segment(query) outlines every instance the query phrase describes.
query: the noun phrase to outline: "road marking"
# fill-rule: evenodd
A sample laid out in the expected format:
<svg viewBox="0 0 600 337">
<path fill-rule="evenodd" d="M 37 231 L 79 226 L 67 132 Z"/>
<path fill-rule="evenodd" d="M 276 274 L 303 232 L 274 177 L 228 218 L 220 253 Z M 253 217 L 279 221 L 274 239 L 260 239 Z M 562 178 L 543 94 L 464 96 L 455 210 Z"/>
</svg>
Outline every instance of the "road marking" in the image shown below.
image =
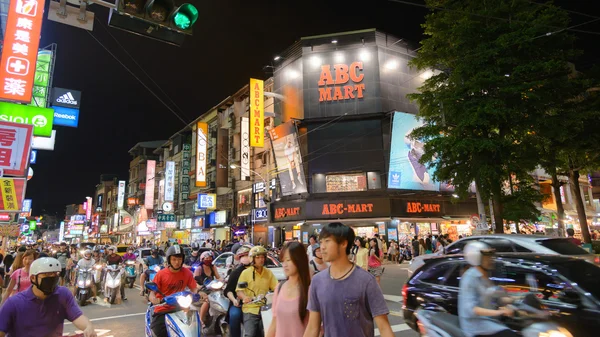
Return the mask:
<svg viewBox="0 0 600 337">
<path fill-rule="evenodd" d="M 399 332 L 408 330 L 412 329 L 406 324 L 400 324 L 396 325 L 392 325 L 391 327 L 393 332 Z M 375 336 L 380 336 L 380 333 L 378 329 L 375 329 Z"/>
<path fill-rule="evenodd" d="M 128 317 L 145 315 L 146 313 L 147 312 L 143 312 L 141 313 L 127 314 L 114 316 L 110 316 L 98 318 L 91 319 L 89 320 L 93 322 L 95 321 L 108 320 L 112 319 Z M 63 324 L 68 325 L 73 324 L 70 322 L 66 322 Z"/>
<path fill-rule="evenodd" d="M 114 337 L 113 335 L 108 336 L 104 336 L 112 330 L 100 329 L 95 329 L 97 336 Z M 80 330 L 78 330 L 72 333 L 63 333 L 63 336 L 69 336 L 73 334 L 81 334 L 84 332 Z"/>
<path fill-rule="evenodd" d="M 402 296 L 390 295 L 384 294 L 384 299 L 388 301 L 395 302 L 401 302 L 403 301 L 403 297 Z"/>
<path fill-rule="evenodd" d="M 399 311 L 390 311 L 389 314 L 390 315 L 392 316 L 403 317 L 403 313 Z"/>
</svg>

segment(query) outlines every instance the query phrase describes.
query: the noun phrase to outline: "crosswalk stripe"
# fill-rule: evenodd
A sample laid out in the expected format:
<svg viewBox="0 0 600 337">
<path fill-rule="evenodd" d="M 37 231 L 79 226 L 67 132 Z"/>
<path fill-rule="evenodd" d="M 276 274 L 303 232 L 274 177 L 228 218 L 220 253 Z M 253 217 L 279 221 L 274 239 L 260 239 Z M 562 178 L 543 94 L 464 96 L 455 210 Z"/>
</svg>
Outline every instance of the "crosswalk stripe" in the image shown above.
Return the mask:
<svg viewBox="0 0 600 337">
<path fill-rule="evenodd" d="M 402 296 L 390 295 L 384 294 L 384 296 L 385 300 L 393 302 L 401 302 L 403 301 L 403 297 Z"/>
<path fill-rule="evenodd" d="M 411 329 L 407 324 L 403 323 L 403 324 L 392 325 L 391 327 L 393 332 L 399 332 L 409 330 Z M 380 333 L 378 329 L 375 329 L 375 336 L 380 336 Z"/>
</svg>

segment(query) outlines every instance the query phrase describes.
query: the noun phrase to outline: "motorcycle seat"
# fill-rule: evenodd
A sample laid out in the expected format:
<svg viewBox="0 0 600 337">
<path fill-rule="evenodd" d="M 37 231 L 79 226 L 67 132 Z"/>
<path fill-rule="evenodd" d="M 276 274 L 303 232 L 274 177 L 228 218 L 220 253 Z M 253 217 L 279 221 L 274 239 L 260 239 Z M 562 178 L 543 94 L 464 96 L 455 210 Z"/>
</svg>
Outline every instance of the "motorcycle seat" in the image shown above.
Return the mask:
<svg viewBox="0 0 600 337">
<path fill-rule="evenodd" d="M 459 320 L 458 316 L 443 312 L 436 312 L 430 316 L 431 323 L 432 323 L 439 328 L 447 332 L 454 337 L 463 337 L 465 336 L 460 327 Z"/>
</svg>

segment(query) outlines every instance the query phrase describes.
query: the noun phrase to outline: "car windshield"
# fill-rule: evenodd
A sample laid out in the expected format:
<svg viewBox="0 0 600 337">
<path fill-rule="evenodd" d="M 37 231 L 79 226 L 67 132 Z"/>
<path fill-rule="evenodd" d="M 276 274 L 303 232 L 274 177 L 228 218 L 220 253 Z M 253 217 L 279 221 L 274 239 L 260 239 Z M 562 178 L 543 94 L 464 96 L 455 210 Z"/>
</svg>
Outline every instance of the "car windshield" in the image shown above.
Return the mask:
<svg viewBox="0 0 600 337">
<path fill-rule="evenodd" d="M 130 247 L 124 246 L 126 247 L 117 247 L 117 252 L 120 253 L 124 253 L 128 251 L 126 250 Z"/>
<path fill-rule="evenodd" d="M 600 268 L 584 260 L 569 260 L 569 261 L 553 263 L 551 265 L 552 267 L 557 269 L 558 272 L 569 280 L 575 283 L 584 290 L 592 294 L 596 299 L 600 299 L 600 287 L 598 287 L 598 281 L 600 278 Z"/>
<path fill-rule="evenodd" d="M 150 255 L 151 255 L 151 250 L 149 249 L 147 250 L 141 250 L 141 257 L 144 258 Z"/>
<path fill-rule="evenodd" d="M 536 241 L 543 246 L 549 249 L 562 255 L 585 255 L 590 253 L 578 246 L 567 239 L 545 239 Z"/>
</svg>

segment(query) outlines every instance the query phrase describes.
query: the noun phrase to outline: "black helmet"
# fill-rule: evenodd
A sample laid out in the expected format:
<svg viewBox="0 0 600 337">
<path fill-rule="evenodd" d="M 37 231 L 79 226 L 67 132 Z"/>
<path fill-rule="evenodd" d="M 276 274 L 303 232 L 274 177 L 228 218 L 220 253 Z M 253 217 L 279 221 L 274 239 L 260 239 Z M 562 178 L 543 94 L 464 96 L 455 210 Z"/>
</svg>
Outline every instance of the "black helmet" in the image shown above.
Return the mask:
<svg viewBox="0 0 600 337">
<path fill-rule="evenodd" d="M 174 245 L 170 247 L 169 248 L 166 253 L 166 258 L 168 266 L 176 270 L 180 270 L 183 265 L 176 269 L 171 265 L 171 261 L 170 260 L 171 256 L 177 256 L 183 258 L 181 259 L 185 258 L 185 255 L 183 249 L 178 245 Z"/>
<path fill-rule="evenodd" d="M 158 255 L 158 249 L 154 248 L 151 250 L 151 255 L 156 255 L 154 254 Z"/>
<path fill-rule="evenodd" d="M 198 251 L 200 248 L 200 244 L 199 246 L 198 242 L 193 242 L 191 245 L 192 250 L 194 251 Z"/>
</svg>

